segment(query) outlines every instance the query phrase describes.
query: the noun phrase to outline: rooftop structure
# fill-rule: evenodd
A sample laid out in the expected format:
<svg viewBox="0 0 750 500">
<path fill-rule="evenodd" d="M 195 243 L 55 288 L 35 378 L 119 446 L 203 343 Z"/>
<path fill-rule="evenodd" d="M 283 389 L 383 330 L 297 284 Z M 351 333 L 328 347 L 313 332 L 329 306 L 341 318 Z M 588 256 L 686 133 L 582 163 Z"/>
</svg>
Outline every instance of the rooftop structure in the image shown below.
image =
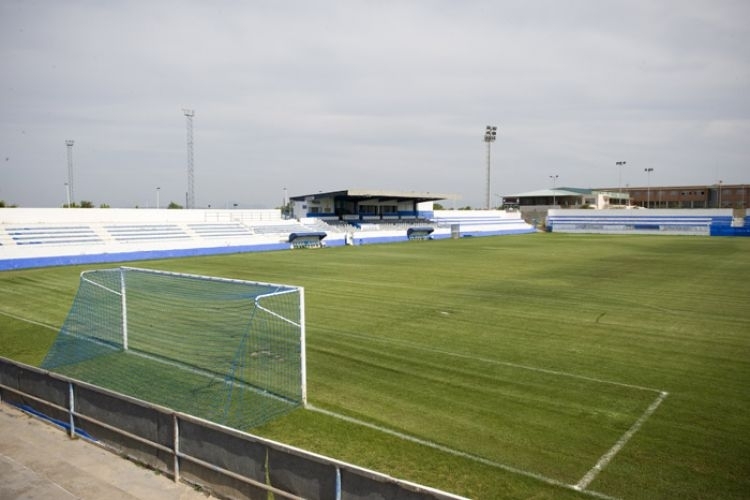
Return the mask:
<svg viewBox="0 0 750 500">
<path fill-rule="evenodd" d="M 293 213 L 295 218 L 316 217 L 327 221 L 380 220 L 393 220 L 425 218 L 431 216 L 432 208 L 432 202 L 447 199 L 456 199 L 455 195 L 441 193 L 393 191 L 366 189 L 346 189 L 342 190 L 300 195 L 290 197 L 290 201 L 294 203 Z"/>
</svg>

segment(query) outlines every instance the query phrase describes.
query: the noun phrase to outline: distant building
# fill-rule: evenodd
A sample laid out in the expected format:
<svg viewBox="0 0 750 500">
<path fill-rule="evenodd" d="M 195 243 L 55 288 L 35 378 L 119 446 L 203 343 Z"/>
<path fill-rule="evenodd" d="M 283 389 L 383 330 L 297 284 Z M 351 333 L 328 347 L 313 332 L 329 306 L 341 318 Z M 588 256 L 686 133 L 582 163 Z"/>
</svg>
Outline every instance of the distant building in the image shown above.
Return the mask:
<svg viewBox="0 0 750 500">
<path fill-rule="evenodd" d="M 550 208 L 579 208 L 586 207 L 602 209 L 616 207 L 623 207 L 630 204 L 630 195 L 624 191 L 582 189 L 578 188 L 561 187 L 561 188 L 541 190 L 507 195 L 503 197 L 505 206 L 518 207 L 521 211 L 536 210 L 546 210 Z"/>
<path fill-rule="evenodd" d="M 747 208 L 750 198 L 750 184 L 728 184 L 718 183 L 709 185 L 675 186 L 631 187 L 626 187 L 621 190 L 629 194 L 632 204 L 647 208 Z"/>
<path fill-rule="evenodd" d="M 750 200 L 750 184 L 727 184 L 719 183 L 713 185 L 633 187 L 584 189 L 565 187 L 505 195 L 503 199 L 506 206 L 517 206 L 523 211 L 540 211 L 552 208 L 593 208 L 602 209 L 634 206 L 644 208 L 683 208 L 687 209 L 724 208 L 746 208 Z"/>
</svg>

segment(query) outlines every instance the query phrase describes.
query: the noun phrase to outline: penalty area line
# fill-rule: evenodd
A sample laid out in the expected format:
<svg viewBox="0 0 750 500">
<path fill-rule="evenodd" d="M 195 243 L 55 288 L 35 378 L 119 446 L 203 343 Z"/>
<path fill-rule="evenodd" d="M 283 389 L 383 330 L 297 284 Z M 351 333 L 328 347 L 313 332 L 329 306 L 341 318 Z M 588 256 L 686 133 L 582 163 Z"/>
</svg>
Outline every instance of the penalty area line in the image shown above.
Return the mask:
<svg viewBox="0 0 750 500">
<path fill-rule="evenodd" d="M 657 409 L 668 395 L 669 392 L 663 391 L 658 396 L 639 418 L 599 460 L 573 487 L 575 489 L 579 491 L 584 491 L 587 487 L 608 464 L 642 426 L 646 421 Z"/>
<path fill-rule="evenodd" d="M 349 416 L 317 407 L 308 403 L 305 408 L 309 410 L 388 434 L 397 438 L 431 448 L 449 454 L 474 461 L 497 469 L 531 478 L 550 485 L 570 490 L 574 490 L 589 496 L 605 500 L 618 500 L 617 498 L 596 491 L 580 489 L 573 485 L 536 473 L 493 461 L 486 458 L 459 450 L 385 427 Z"/>
</svg>

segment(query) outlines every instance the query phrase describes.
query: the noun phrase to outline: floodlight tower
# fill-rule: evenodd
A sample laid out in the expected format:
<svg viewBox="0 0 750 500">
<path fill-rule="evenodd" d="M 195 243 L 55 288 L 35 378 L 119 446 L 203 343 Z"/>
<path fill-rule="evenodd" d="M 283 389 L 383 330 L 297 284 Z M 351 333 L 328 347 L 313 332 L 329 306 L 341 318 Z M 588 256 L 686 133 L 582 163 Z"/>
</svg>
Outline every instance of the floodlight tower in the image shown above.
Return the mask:
<svg viewBox="0 0 750 500">
<path fill-rule="evenodd" d="M 487 144 L 487 158 L 486 181 L 486 186 L 485 201 L 486 209 L 489 210 L 490 208 L 490 174 L 491 170 L 490 166 L 491 164 L 490 157 L 491 143 L 496 140 L 497 128 L 496 126 L 487 125 L 485 131 L 484 140 Z"/>
<path fill-rule="evenodd" d="M 655 170 L 651 167 L 648 167 L 643 170 L 647 173 L 647 202 L 646 207 L 651 209 L 650 204 L 650 174 Z"/>
<path fill-rule="evenodd" d="M 616 161 L 616 164 L 619 168 L 618 186 L 618 190 L 620 198 L 618 200 L 618 204 L 620 204 L 622 200 L 622 167 L 628 162 L 624 161 Z"/>
<path fill-rule="evenodd" d="M 553 185 L 553 206 L 556 206 L 556 181 L 559 176 L 558 174 L 554 174 L 556 175 L 552 175 L 548 176 L 552 179 Z"/>
<path fill-rule="evenodd" d="M 189 209 L 195 208 L 194 179 L 194 167 L 193 144 L 193 124 L 194 110 L 183 108 L 183 112 L 186 118 L 187 136 L 187 169 L 188 187 L 186 199 L 186 208 Z"/>
<path fill-rule="evenodd" d="M 67 159 L 68 177 L 67 188 L 69 196 L 68 197 L 68 208 L 71 208 L 71 203 L 75 203 L 74 186 L 73 177 L 73 160 L 72 151 L 74 143 L 74 140 L 66 140 L 65 142 L 67 149 Z"/>
</svg>

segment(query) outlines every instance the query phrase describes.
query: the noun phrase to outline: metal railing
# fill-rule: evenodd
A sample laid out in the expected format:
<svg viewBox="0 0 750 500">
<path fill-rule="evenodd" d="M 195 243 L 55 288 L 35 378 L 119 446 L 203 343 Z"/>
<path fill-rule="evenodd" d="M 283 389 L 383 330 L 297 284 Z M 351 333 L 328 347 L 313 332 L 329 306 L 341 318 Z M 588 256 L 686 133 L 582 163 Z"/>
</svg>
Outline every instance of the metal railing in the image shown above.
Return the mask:
<svg viewBox="0 0 750 500">
<path fill-rule="evenodd" d="M 107 449 L 166 474 L 175 480 L 197 486 L 214 495 L 225 498 L 265 498 L 269 492 L 281 498 L 296 499 L 343 500 L 349 498 L 381 498 L 406 497 L 417 500 L 466 500 L 459 496 L 392 477 L 223 426 L 14 361 L 0 357 L 0 402 L 10 404 L 65 429 L 71 437 L 82 437 Z"/>
</svg>

